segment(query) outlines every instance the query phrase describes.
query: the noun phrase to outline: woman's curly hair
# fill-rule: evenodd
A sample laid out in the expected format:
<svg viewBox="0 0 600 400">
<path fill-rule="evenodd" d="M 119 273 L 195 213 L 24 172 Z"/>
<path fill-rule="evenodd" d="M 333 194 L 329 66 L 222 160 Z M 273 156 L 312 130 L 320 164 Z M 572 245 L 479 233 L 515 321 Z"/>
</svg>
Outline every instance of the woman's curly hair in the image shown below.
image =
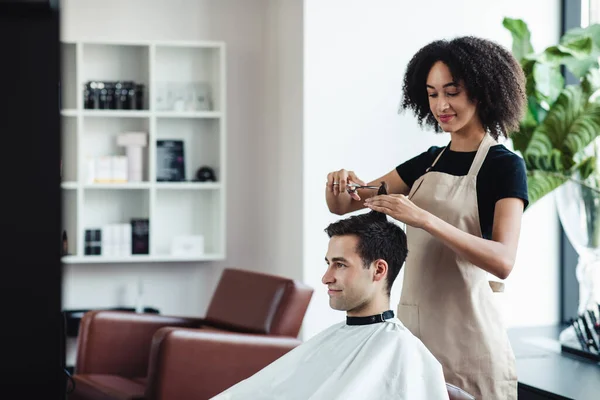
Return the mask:
<svg viewBox="0 0 600 400">
<path fill-rule="evenodd" d="M 522 67 L 509 51 L 500 45 L 485 39 L 469 36 L 448 40 L 440 40 L 432 42 L 419 50 L 409 62 L 404 78 L 401 111 L 409 109 L 413 111 L 417 118 L 420 126 L 432 126 L 437 133 L 442 131 L 430 109 L 426 87 L 426 80 L 432 66 L 439 60 L 448 66 L 455 82 L 463 82 L 469 99 L 477 104 L 477 113 L 484 128 L 497 140 L 499 136 L 507 136 L 519 129 L 519 124 L 524 114 L 526 105 L 525 76 Z"/>
</svg>

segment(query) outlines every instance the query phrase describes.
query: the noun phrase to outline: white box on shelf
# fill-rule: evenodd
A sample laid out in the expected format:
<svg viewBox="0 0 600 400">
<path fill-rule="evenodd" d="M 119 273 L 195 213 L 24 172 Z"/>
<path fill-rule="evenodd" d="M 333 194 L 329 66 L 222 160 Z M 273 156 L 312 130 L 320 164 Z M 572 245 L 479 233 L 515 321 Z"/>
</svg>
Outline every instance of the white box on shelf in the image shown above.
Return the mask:
<svg viewBox="0 0 600 400">
<path fill-rule="evenodd" d="M 128 182 L 128 158 L 125 156 L 112 156 L 111 161 L 111 177 L 110 181 L 113 183 L 124 183 Z"/>
<path fill-rule="evenodd" d="M 107 224 L 101 227 L 101 254 L 104 256 L 131 256 L 131 224 L 127 223 L 119 223 L 117 224 Z"/>
<path fill-rule="evenodd" d="M 114 244 L 113 231 L 111 225 L 108 224 L 101 227 L 101 256 L 114 256 L 115 254 L 114 247 L 113 242 Z"/>
<path fill-rule="evenodd" d="M 112 160 L 110 156 L 100 156 L 95 158 L 94 179 L 94 183 L 110 183 L 112 175 Z"/>
<path fill-rule="evenodd" d="M 132 248 L 131 244 L 132 236 L 132 228 L 130 223 L 120 225 L 121 233 L 121 237 L 122 241 L 120 243 L 120 255 L 127 256 L 132 255 Z"/>
<path fill-rule="evenodd" d="M 198 256 L 204 254 L 204 237 L 201 235 L 182 235 L 180 236 L 175 236 L 172 241 L 171 254 L 174 256 L 191 256 L 189 257 Z"/>
<path fill-rule="evenodd" d="M 117 135 L 117 145 L 122 147 L 133 146 L 138 146 L 143 147 L 147 146 L 148 142 L 147 137 L 147 132 L 125 132 Z"/>
</svg>

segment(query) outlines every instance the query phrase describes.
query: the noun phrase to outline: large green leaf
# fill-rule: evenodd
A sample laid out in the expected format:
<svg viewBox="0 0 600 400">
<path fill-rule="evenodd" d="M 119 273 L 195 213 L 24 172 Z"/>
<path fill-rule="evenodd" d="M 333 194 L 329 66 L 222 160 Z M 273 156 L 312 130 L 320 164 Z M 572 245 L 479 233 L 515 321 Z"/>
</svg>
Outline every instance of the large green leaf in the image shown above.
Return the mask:
<svg viewBox="0 0 600 400">
<path fill-rule="evenodd" d="M 582 79 L 590 69 L 595 69 L 599 67 L 598 58 L 600 55 L 600 24 L 592 24 L 585 28 L 574 28 L 568 31 L 561 37 L 560 44 L 572 43 L 584 37 L 589 37 L 592 41 L 592 47 L 590 53 L 585 57 L 567 58 L 564 63 L 568 70 L 576 77 Z"/>
<path fill-rule="evenodd" d="M 531 55 L 527 58 L 534 58 L 541 62 L 557 65 L 563 64 L 566 60 L 571 58 L 580 59 L 588 58 L 592 53 L 593 49 L 593 39 L 589 36 L 585 35 L 580 37 L 575 37 L 570 41 L 564 42 L 564 44 L 560 44 L 548 47 L 545 51 L 538 55 Z"/>
<path fill-rule="evenodd" d="M 584 180 L 588 178 L 594 171 L 597 160 L 598 159 L 594 156 L 590 156 L 585 159 L 579 164 L 578 165 L 576 169 L 579 176 L 581 180 Z"/>
<path fill-rule="evenodd" d="M 591 38 L 595 46 L 600 46 L 600 24 L 592 24 L 584 28 L 580 27 L 573 28 L 564 33 L 559 42 L 560 44 L 564 44 L 576 41 L 577 40 L 582 37 L 587 36 Z"/>
<path fill-rule="evenodd" d="M 558 66 L 555 66 L 538 62 L 534 64 L 533 73 L 533 77 L 535 84 L 537 94 L 537 98 L 540 103 L 544 102 L 548 105 L 540 104 L 541 107 L 547 110 L 556 100 L 564 87 L 564 79 Z"/>
<path fill-rule="evenodd" d="M 526 165 L 530 168 L 559 172 L 570 170 L 575 163 L 573 156 L 593 141 L 600 132 L 600 107 L 598 103 L 588 101 L 588 97 L 580 86 L 572 85 L 564 89 L 552 106 L 542 124 L 536 128 L 532 135 L 524 154 Z"/>
<path fill-rule="evenodd" d="M 567 181 L 567 178 L 550 172 L 536 170 L 527 172 L 528 194 L 530 206 L 544 196 L 560 186 Z"/>
<path fill-rule="evenodd" d="M 597 65 L 597 57 L 599 54 L 600 48 L 596 48 L 592 38 L 587 32 L 579 36 L 573 35 L 569 40 L 565 40 L 560 44 L 546 48 L 543 52 L 537 54 L 533 53 L 526 55 L 522 63 L 525 66 L 527 62 L 534 62 L 536 68 L 544 68 L 555 73 L 555 75 L 560 74 L 559 66 L 565 65 L 576 77 L 581 78 L 592 68 Z"/>
<path fill-rule="evenodd" d="M 581 82 L 583 91 L 589 96 L 590 96 L 596 91 L 600 89 L 600 69 L 590 69 L 587 73 Z"/>
<path fill-rule="evenodd" d="M 583 111 L 574 121 L 565 139 L 562 151 L 566 156 L 571 158 L 581 151 L 596 139 L 600 133 L 600 104 L 595 102 L 588 102 Z"/>
<path fill-rule="evenodd" d="M 531 36 L 527 24 L 523 20 L 510 18 L 507 17 L 503 19 L 503 26 L 511 32 L 513 40 L 512 51 L 514 57 L 519 61 L 520 61 L 527 55 L 533 52 L 533 47 L 530 40 Z"/>
<path fill-rule="evenodd" d="M 519 132 L 514 132 L 511 136 L 512 141 L 514 150 L 524 154 L 524 153 L 528 146 L 535 128 L 533 127 L 529 127 L 521 125 Z"/>
<path fill-rule="evenodd" d="M 580 79 L 583 78 L 590 69 L 595 69 L 599 67 L 598 58 L 600 55 L 600 51 L 594 51 L 593 56 L 581 59 L 573 58 L 568 58 L 563 61 L 568 70 L 576 77 Z"/>
<path fill-rule="evenodd" d="M 560 173 L 548 171 L 536 170 L 531 170 L 527 172 L 528 194 L 530 205 L 560 186 L 568 180 L 574 174 L 570 172 L 564 173 Z M 596 158 L 592 156 L 585 159 L 574 167 L 575 174 L 579 179 L 583 180 L 589 177 L 594 170 Z"/>
</svg>

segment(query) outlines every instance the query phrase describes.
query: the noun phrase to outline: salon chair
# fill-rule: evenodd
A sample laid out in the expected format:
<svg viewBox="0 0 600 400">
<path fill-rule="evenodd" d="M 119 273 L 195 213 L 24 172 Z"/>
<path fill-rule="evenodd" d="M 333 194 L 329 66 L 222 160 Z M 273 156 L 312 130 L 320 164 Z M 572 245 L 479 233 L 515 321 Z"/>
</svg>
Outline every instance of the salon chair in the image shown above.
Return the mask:
<svg viewBox="0 0 600 400">
<path fill-rule="evenodd" d="M 297 281 L 277 276 L 237 269 L 225 269 L 212 298 L 205 318 L 192 318 L 110 311 L 93 311 L 85 314 L 80 325 L 74 380 L 76 389 L 68 398 L 72 400 L 113 399 L 143 399 L 148 379 L 150 353 L 154 334 L 160 329 L 166 327 L 192 328 L 198 331 L 226 334 L 242 333 L 251 334 L 257 337 L 297 338 L 314 289 Z"/>
</svg>

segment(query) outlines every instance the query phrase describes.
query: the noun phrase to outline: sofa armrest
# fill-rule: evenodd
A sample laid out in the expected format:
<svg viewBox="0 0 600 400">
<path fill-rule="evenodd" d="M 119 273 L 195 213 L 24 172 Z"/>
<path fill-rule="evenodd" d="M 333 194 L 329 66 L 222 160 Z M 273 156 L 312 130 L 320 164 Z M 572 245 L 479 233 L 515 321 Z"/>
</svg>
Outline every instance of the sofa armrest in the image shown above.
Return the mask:
<svg viewBox="0 0 600 400">
<path fill-rule="evenodd" d="M 117 375 L 125 377 L 146 377 L 148 370 L 148 362 L 153 335 L 160 328 L 169 326 L 178 327 L 196 327 L 202 325 L 202 319 L 163 316 L 154 314 L 139 314 L 131 312 L 111 311 L 92 311 L 85 314 L 82 319 L 79 334 L 76 365 L 75 369 L 76 374 L 104 374 Z"/>
<path fill-rule="evenodd" d="M 152 400 L 176 399 L 180 400 L 195 399 L 209 399 L 237 383 L 251 376 L 300 344 L 300 340 L 293 338 L 231 333 L 220 333 L 181 328 L 161 328 L 154 336 L 149 364 L 149 371 L 146 398 Z"/>
</svg>

